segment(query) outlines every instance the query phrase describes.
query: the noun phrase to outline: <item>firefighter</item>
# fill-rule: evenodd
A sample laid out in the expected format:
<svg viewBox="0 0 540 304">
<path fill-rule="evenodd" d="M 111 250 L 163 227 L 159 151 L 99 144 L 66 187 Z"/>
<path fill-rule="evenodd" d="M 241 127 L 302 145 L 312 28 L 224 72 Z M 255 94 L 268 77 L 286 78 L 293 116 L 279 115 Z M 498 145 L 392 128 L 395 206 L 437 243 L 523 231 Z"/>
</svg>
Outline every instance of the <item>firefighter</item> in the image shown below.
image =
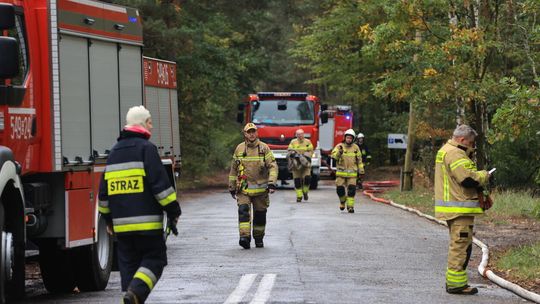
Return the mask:
<svg viewBox="0 0 540 304">
<path fill-rule="evenodd" d="M 293 168 L 292 172 L 293 176 L 296 194 L 297 202 L 301 202 L 302 198 L 307 201 L 308 199 L 308 195 L 311 179 L 311 158 L 314 150 L 311 141 L 304 138 L 304 132 L 302 129 L 298 129 L 295 133 L 296 138 L 291 141 L 288 147 L 289 155 L 297 158 L 304 157 L 304 162 L 297 161 L 300 163 L 299 169 Z"/>
<path fill-rule="evenodd" d="M 229 177 L 229 189 L 232 197 L 237 200 L 239 223 L 239 235 L 240 233 L 239 245 L 245 249 L 250 249 L 251 235 L 253 235 L 256 247 L 260 248 L 264 247 L 263 239 L 265 232 L 267 209 L 269 206 L 269 193 L 274 193 L 276 186 L 276 182 L 278 173 L 276 161 L 269 147 L 258 139 L 257 127 L 252 123 L 247 123 L 243 129 L 245 141 L 239 144 L 234 152 Z M 251 234 L 251 218 L 253 208 L 253 234 Z"/>
<path fill-rule="evenodd" d="M 372 158 L 368 148 L 366 144 L 365 143 L 365 138 L 364 134 L 359 132 L 357 135 L 356 143 L 360 149 L 362 156 L 362 161 L 364 165 L 364 166 L 368 166 L 370 163 Z M 363 180 L 365 177 L 365 173 L 364 176 L 358 178 L 357 183 L 357 188 L 359 189 L 363 189 Z"/>
<path fill-rule="evenodd" d="M 349 128 L 345 133 L 343 142 L 338 144 L 332 151 L 331 155 L 336 161 L 336 165 L 337 169 L 336 174 L 336 189 L 340 202 L 339 210 L 344 210 L 346 202 L 348 213 L 354 213 L 354 199 L 356 192 L 356 180 L 359 175 L 362 176 L 364 173 L 364 168 L 359 147 L 354 143 L 355 137 L 355 131 Z"/>
<path fill-rule="evenodd" d="M 121 287 L 124 292 L 123 303 L 144 303 L 153 288 L 161 276 L 163 270 L 167 263 L 166 248 L 164 233 L 164 210 L 168 218 L 169 228 L 177 235 L 176 224 L 181 211 L 176 195 L 175 189 L 171 184 L 155 145 L 149 142 L 152 129 L 152 120 L 149 111 L 142 106 L 136 106 L 129 109 L 126 116 L 126 125 L 121 132 L 117 142 L 112 148 L 107 160 L 105 171 L 101 179 L 99 195 L 99 211 L 108 223 L 110 234 L 112 230 L 116 234 L 118 262 L 121 278 Z"/>
<path fill-rule="evenodd" d="M 371 155 L 367 146 L 365 143 L 365 137 L 363 133 L 358 133 L 357 136 L 357 144 L 362 154 L 362 161 L 364 165 L 369 165 L 372 159 Z"/>
<path fill-rule="evenodd" d="M 477 169 L 475 164 L 471 159 L 474 149 L 474 144 L 477 133 L 470 127 L 466 125 L 460 125 L 453 131 L 453 137 L 437 152 L 435 167 L 435 213 L 437 218 L 448 223 L 450 238 L 446 278 L 446 289 L 447 293 L 472 295 L 478 292 L 477 288 L 468 286 L 468 278 L 466 269 L 471 255 L 474 217 L 483 213 L 484 211 L 479 201 L 478 190 L 487 185 L 489 178 L 489 172 Z"/>
</svg>

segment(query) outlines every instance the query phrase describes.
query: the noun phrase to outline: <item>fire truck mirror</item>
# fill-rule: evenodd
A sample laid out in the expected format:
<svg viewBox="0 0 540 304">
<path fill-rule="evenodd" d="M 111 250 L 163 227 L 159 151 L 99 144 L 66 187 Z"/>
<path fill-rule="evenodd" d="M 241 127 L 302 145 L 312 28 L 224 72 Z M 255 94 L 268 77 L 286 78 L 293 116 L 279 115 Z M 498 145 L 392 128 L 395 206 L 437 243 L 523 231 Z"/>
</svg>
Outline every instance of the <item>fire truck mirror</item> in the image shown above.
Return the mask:
<svg viewBox="0 0 540 304">
<path fill-rule="evenodd" d="M 37 132 L 37 119 L 35 116 L 32 120 L 31 131 L 31 136 L 34 137 L 36 136 Z"/>
<path fill-rule="evenodd" d="M 278 102 L 278 110 L 283 111 L 287 110 L 287 101 L 285 100 L 281 100 L 279 101 Z"/>
<path fill-rule="evenodd" d="M 241 124 L 243 123 L 244 116 L 242 112 L 238 112 L 240 113 L 237 113 L 237 122 Z"/>
<path fill-rule="evenodd" d="M 0 3 L 0 30 L 6 30 L 11 29 L 15 27 L 15 11 L 13 5 Z"/>
<path fill-rule="evenodd" d="M 329 118 L 329 116 L 327 112 L 322 112 L 320 118 L 321 116 L 321 122 L 322 124 L 326 124 L 328 122 Z"/>
<path fill-rule="evenodd" d="M 0 37 L 0 79 L 13 78 L 19 74 L 19 57 L 18 44 L 15 38 L 7 37 Z M 0 16 L 0 20 L 3 18 Z"/>
<path fill-rule="evenodd" d="M 328 105 L 326 104 L 321 104 L 321 111 L 327 111 L 328 109 Z"/>
</svg>

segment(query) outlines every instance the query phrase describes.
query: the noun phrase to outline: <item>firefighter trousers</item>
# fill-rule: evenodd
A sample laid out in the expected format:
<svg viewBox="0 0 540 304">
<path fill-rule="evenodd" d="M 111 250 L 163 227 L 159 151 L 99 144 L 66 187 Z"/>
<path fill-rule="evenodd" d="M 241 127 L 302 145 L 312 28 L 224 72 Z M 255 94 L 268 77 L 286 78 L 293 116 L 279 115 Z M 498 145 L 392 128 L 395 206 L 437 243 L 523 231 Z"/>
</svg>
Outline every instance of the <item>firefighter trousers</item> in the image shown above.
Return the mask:
<svg viewBox="0 0 540 304">
<path fill-rule="evenodd" d="M 269 204 L 269 196 L 267 192 L 256 196 L 249 196 L 243 193 L 239 193 L 237 196 L 238 211 L 239 219 L 239 231 L 240 237 L 251 237 L 251 229 L 253 228 L 253 237 L 256 239 L 261 239 L 265 236 L 266 219 L 266 215 Z M 252 213 L 253 209 L 253 227 L 251 226 Z"/>
<path fill-rule="evenodd" d="M 448 260 L 446 278 L 446 282 L 447 288 L 463 288 L 468 285 L 468 278 L 466 269 L 472 252 L 472 243 L 474 220 L 474 216 L 461 216 L 447 221 L 449 229 L 450 241 L 449 245 Z"/>
<path fill-rule="evenodd" d="M 340 201 L 341 205 L 347 204 L 347 208 L 349 209 L 354 207 L 354 199 L 356 192 L 356 183 L 357 177 L 341 177 L 337 176 L 336 179 L 336 191 Z"/>
<path fill-rule="evenodd" d="M 117 248 L 118 262 L 121 278 L 121 283 L 122 291 L 130 290 L 136 294 L 141 303 L 144 303 L 151 291 L 161 276 L 164 268 L 167 264 L 166 246 L 164 236 L 161 234 L 157 235 L 139 235 L 117 236 Z"/>
<path fill-rule="evenodd" d="M 302 194 L 308 193 L 311 180 L 311 167 L 303 167 L 302 169 L 296 170 L 292 170 L 292 173 L 295 187 L 296 197 L 300 198 L 304 195 Z"/>
</svg>

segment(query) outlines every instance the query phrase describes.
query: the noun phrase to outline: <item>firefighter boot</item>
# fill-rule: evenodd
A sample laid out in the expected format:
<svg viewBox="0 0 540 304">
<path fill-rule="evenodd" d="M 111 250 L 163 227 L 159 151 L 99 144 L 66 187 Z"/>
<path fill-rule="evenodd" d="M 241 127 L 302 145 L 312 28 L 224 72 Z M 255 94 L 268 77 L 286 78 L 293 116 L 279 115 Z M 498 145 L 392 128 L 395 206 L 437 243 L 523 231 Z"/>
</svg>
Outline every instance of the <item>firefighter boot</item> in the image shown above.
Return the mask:
<svg viewBox="0 0 540 304">
<path fill-rule="evenodd" d="M 263 248 L 264 246 L 263 238 L 254 238 L 256 248 Z"/>
<path fill-rule="evenodd" d="M 446 292 L 452 294 L 472 295 L 478 293 L 478 289 L 476 287 L 472 287 L 468 285 L 464 285 L 466 286 L 455 288 L 448 288 L 448 285 L 446 288 Z"/>
<path fill-rule="evenodd" d="M 139 304 L 140 302 L 138 299 L 138 298 L 135 293 L 128 289 L 123 298 L 123 304 Z"/>
<path fill-rule="evenodd" d="M 347 209 L 349 213 L 354 213 L 354 207 L 355 199 L 354 199 L 356 192 L 356 186 L 354 185 L 349 185 L 348 187 L 347 200 L 346 198 L 347 204 Z"/>
<path fill-rule="evenodd" d="M 336 189 L 336 191 L 340 201 L 339 209 L 342 211 L 345 209 L 345 205 L 346 197 L 345 187 L 341 186 L 338 186 Z"/>
<path fill-rule="evenodd" d="M 294 180 L 296 196 L 296 202 L 298 202 L 298 203 L 302 201 L 302 179 L 300 178 L 295 178 Z"/>
<path fill-rule="evenodd" d="M 250 244 L 251 238 L 249 237 L 240 237 L 239 241 L 239 245 L 245 249 L 250 249 Z"/>
<path fill-rule="evenodd" d="M 308 194 L 311 181 L 311 176 L 307 176 L 305 177 L 304 178 L 304 183 L 302 189 L 303 193 L 303 197 L 306 202 L 308 199 Z"/>
</svg>

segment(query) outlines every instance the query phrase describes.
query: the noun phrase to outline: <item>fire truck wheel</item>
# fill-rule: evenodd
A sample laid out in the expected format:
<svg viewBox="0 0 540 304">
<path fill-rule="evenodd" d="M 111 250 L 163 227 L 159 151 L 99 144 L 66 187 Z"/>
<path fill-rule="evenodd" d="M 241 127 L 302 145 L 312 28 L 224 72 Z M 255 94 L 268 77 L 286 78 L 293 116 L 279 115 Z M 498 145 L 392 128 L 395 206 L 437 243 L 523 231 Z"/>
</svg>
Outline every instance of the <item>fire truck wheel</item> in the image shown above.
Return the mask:
<svg viewBox="0 0 540 304">
<path fill-rule="evenodd" d="M 0 215 L 1 239 L 0 244 L 1 250 L 1 271 L 0 278 L 1 282 L 0 291 L 0 303 L 4 303 L 6 299 L 13 300 L 21 299 L 24 295 L 25 263 L 24 250 L 25 252 L 24 239 L 24 222 L 17 224 L 16 222 L 6 223 L 6 214 L 13 214 L 8 210 L 6 211 L 0 201 Z M 21 218 L 22 214 L 15 214 L 9 217 L 13 219 Z"/>
<path fill-rule="evenodd" d="M 98 241 L 92 245 L 81 247 L 76 250 L 76 279 L 78 288 L 82 291 L 95 291 L 104 290 L 108 283 L 113 262 L 113 237 L 108 234 L 106 230 L 106 221 L 100 217 L 97 231 Z"/>
<path fill-rule="evenodd" d="M 312 189 L 313 190 L 318 188 L 319 176 L 317 175 L 313 175 L 311 176 L 310 185 L 310 189 Z"/>
<path fill-rule="evenodd" d="M 39 263 L 44 284 L 47 290 L 51 293 L 65 293 L 73 291 L 76 285 L 75 282 L 75 278 L 72 266 L 73 254 L 70 250 L 61 250 L 56 244 L 56 239 L 41 240 L 38 245 L 39 247 Z"/>
</svg>

